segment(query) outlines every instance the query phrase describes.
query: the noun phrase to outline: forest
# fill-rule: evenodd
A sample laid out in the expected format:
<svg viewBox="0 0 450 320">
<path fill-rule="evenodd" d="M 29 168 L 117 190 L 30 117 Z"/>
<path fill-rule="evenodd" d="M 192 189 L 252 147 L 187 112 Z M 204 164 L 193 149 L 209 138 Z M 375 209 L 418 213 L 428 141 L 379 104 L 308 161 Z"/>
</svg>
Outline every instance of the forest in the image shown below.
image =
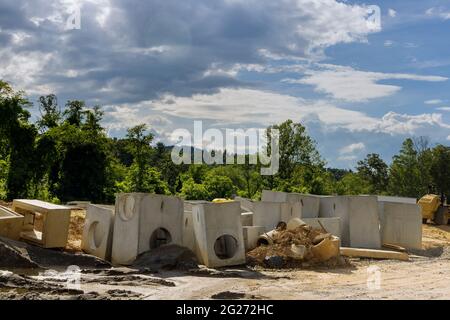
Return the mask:
<svg viewBox="0 0 450 320">
<path fill-rule="evenodd" d="M 143 124 L 128 129 L 125 138 L 109 138 L 102 126 L 103 111 L 100 106 L 87 106 L 83 100 L 69 100 L 61 108 L 55 95 L 42 96 L 34 103 L 28 99 L 25 92 L 15 90 L 9 83 L 0 80 L 0 199 L 34 198 L 57 203 L 83 200 L 98 203 L 114 203 L 116 193 L 126 192 L 145 192 L 180 196 L 186 199 L 202 199 L 227 198 L 237 195 L 258 200 L 263 189 L 324 195 L 378 194 L 418 198 L 428 193 L 450 195 L 450 147 L 441 144 L 431 145 L 428 137 L 412 137 L 405 140 L 399 151 L 388 165 L 378 154 L 369 154 L 359 161 L 354 171 L 328 167 L 326 162 L 318 152 L 316 143 L 302 124 L 289 120 L 266 129 L 278 129 L 280 133 L 280 170 L 275 176 L 261 176 L 259 164 L 229 165 L 175 165 L 171 159 L 171 147 L 155 141 L 155 137 L 150 128 Z M 40 113 L 38 119 L 32 123 L 30 110 L 36 103 Z"/>
</svg>

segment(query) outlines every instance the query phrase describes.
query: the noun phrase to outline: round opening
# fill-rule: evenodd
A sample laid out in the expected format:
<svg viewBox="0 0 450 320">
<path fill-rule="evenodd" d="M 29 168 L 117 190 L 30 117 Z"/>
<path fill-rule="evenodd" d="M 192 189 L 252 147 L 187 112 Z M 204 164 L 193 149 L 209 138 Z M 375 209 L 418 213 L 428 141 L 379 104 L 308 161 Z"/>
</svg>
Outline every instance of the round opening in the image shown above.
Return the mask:
<svg viewBox="0 0 450 320">
<path fill-rule="evenodd" d="M 268 240 L 263 238 L 259 238 L 257 241 L 257 245 L 258 247 L 261 246 L 268 246 L 269 244 Z"/>
<path fill-rule="evenodd" d="M 132 197 L 126 197 L 123 203 L 123 205 L 120 209 L 120 216 L 121 216 L 123 220 L 127 221 L 131 219 L 133 217 L 135 205 L 135 199 Z"/>
<path fill-rule="evenodd" d="M 100 247 L 103 237 L 103 233 L 100 231 L 99 230 L 99 222 L 95 222 L 93 223 L 92 223 L 89 229 L 89 243 L 91 250 L 95 250 L 99 247 Z"/>
<path fill-rule="evenodd" d="M 171 243 L 172 240 L 171 235 L 169 231 L 163 228 L 159 228 L 153 232 L 150 238 L 150 249 L 155 249 L 167 244 Z"/>
<path fill-rule="evenodd" d="M 219 259 L 223 260 L 232 258 L 236 254 L 238 247 L 238 242 L 233 236 L 229 235 L 224 235 L 220 237 L 215 241 L 214 250 L 216 255 Z"/>
</svg>

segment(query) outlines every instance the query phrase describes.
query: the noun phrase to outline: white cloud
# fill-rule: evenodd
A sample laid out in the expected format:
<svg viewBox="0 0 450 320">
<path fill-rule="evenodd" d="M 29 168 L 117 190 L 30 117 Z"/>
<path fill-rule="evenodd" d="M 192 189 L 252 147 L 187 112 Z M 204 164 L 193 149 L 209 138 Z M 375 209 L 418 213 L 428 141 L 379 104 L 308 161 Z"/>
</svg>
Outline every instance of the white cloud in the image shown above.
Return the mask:
<svg viewBox="0 0 450 320">
<path fill-rule="evenodd" d="M 384 46 L 386 47 L 390 47 L 394 45 L 394 42 L 391 40 L 387 40 L 384 42 Z"/>
<path fill-rule="evenodd" d="M 450 134 L 447 138 L 448 141 L 450 141 Z"/>
<path fill-rule="evenodd" d="M 365 149 L 365 144 L 361 142 L 357 143 L 351 144 L 340 149 L 340 154 L 343 155 L 353 154 L 354 152 L 361 151 Z"/>
<path fill-rule="evenodd" d="M 450 112 L 450 107 L 441 107 L 437 108 L 437 110 L 441 111 Z"/>
<path fill-rule="evenodd" d="M 228 126 L 244 128 L 251 127 L 265 127 L 269 125 L 282 122 L 288 119 L 308 125 L 319 125 L 325 132 L 333 132 L 337 130 L 345 130 L 349 132 L 365 132 L 375 134 L 379 133 L 393 135 L 427 135 L 445 139 L 450 132 L 450 126 L 443 121 L 441 114 L 433 114 L 409 115 L 390 112 L 380 118 L 372 117 L 360 112 L 337 107 L 327 101 L 311 101 L 287 95 L 252 89 L 222 89 L 216 94 L 197 94 L 190 97 L 178 97 L 171 95 L 167 95 L 158 100 L 115 106 L 113 112 L 107 112 L 111 115 L 107 121 L 114 124 L 116 129 L 124 128 L 153 119 L 153 115 L 157 115 L 173 123 L 168 122 L 160 126 L 165 135 L 170 135 L 169 131 L 180 125 L 180 119 L 184 120 L 184 125 L 192 124 L 194 120 L 203 120 L 214 126 Z M 365 146 L 356 144 L 348 147 L 355 151 Z"/>
<path fill-rule="evenodd" d="M 392 18 L 395 18 L 397 16 L 397 12 L 393 9 L 390 8 L 388 11 L 388 15 Z"/>
<path fill-rule="evenodd" d="M 346 155 L 344 156 L 340 156 L 336 159 L 339 161 L 353 161 L 357 159 L 358 159 L 358 157 L 354 155 Z"/>
<path fill-rule="evenodd" d="M 447 10 L 442 7 L 432 7 L 428 9 L 427 9 L 425 13 L 428 16 L 433 17 L 437 17 L 446 20 L 450 19 L 450 11 Z"/>
<path fill-rule="evenodd" d="M 435 105 L 443 103 L 443 101 L 439 99 L 433 99 L 425 101 L 425 104 L 430 105 Z"/>
<path fill-rule="evenodd" d="M 343 100 L 353 102 L 365 102 L 371 99 L 379 98 L 389 96 L 401 90 L 401 86 L 381 84 L 377 81 L 394 79 L 395 80 L 409 80 L 434 82 L 441 81 L 446 81 L 448 78 L 437 76 L 425 76 L 410 74 L 405 74 L 385 73 L 361 71 L 345 66 L 321 64 L 319 70 L 310 70 L 305 72 L 306 77 L 297 80 L 293 79 L 283 80 L 290 83 L 308 84 L 314 86 L 316 91 L 327 94 L 335 99 Z"/>
</svg>

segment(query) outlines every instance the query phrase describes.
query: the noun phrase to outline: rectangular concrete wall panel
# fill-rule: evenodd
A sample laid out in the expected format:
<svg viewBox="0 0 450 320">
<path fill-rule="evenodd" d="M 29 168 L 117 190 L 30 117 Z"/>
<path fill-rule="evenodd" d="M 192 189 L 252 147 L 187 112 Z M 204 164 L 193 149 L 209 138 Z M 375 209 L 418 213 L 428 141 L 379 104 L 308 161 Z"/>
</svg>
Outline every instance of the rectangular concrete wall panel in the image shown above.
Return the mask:
<svg viewBox="0 0 450 320">
<path fill-rule="evenodd" d="M 112 262 L 116 264 L 128 265 L 132 263 L 136 258 L 140 254 L 166 244 L 177 244 L 182 245 L 183 223 L 184 214 L 183 209 L 183 201 L 179 198 L 152 194 L 136 193 L 131 194 L 122 194 L 117 196 L 116 203 L 116 213 L 114 227 L 112 258 Z"/>
<path fill-rule="evenodd" d="M 322 230 L 321 223 L 327 232 L 332 234 L 337 237 L 341 238 L 341 229 L 340 218 L 303 218 L 302 220 L 307 224 L 315 228 Z"/>
<path fill-rule="evenodd" d="M 381 231 L 383 243 L 399 245 L 400 246 L 411 249 L 422 249 L 422 217 L 420 209 L 417 204 L 412 204 L 388 202 L 383 202 L 383 206 L 384 210 L 383 214 L 383 218 L 381 222 Z"/>
<path fill-rule="evenodd" d="M 350 243 L 351 247 L 358 248 L 378 249 L 381 248 L 381 241 L 378 200 L 376 196 L 350 196 L 349 199 Z"/>
<path fill-rule="evenodd" d="M 21 231 L 22 231 L 24 218 L 23 216 L 12 211 L 5 207 L 0 206 L 0 237 L 8 238 L 14 240 L 19 240 Z"/>
<path fill-rule="evenodd" d="M 254 202 L 253 226 L 260 226 L 264 227 L 266 232 L 273 231 L 281 220 L 281 204 L 278 202 L 267 202 L 264 201 L 260 202 Z"/>
<path fill-rule="evenodd" d="M 228 203 L 219 203 L 201 204 L 193 208 L 193 221 L 196 240 L 199 251 L 198 258 L 205 265 L 209 267 L 219 267 L 246 264 L 242 225 L 241 222 L 241 211 L 239 202 L 230 202 Z"/>
<path fill-rule="evenodd" d="M 263 190 L 262 193 L 261 201 L 266 202 L 286 202 L 287 200 L 287 193 L 283 192 L 279 192 L 266 190 Z"/>
<path fill-rule="evenodd" d="M 241 221 L 243 226 L 253 226 L 253 212 L 243 212 L 245 213 L 241 213 Z M 242 207 L 241 208 L 242 210 Z"/>
<path fill-rule="evenodd" d="M 252 212 L 253 210 L 253 206 L 254 202 L 253 200 L 241 197 L 235 197 L 235 199 L 233 200 L 240 202 L 242 212 Z"/>
<path fill-rule="evenodd" d="M 186 211 L 185 209 L 184 213 L 183 228 L 182 245 L 190 250 L 195 253 L 196 251 L 196 245 L 194 229 L 193 222 L 193 216 L 192 211 Z"/>
<path fill-rule="evenodd" d="M 391 202 L 409 204 L 416 204 L 418 199 L 414 198 L 400 197 L 386 196 L 377 196 L 379 202 Z"/>
<path fill-rule="evenodd" d="M 322 218 L 339 218 L 340 222 L 341 242 L 343 246 L 350 246 L 350 240 L 349 217 L 349 204 L 347 196 L 326 196 L 320 198 L 320 207 L 319 216 Z"/>
<path fill-rule="evenodd" d="M 300 219 L 302 218 L 302 214 L 303 208 L 300 202 L 296 202 L 292 203 L 280 203 L 281 208 L 280 209 L 280 221 L 287 223 L 291 220 L 295 218 L 299 218 Z"/>
<path fill-rule="evenodd" d="M 98 257 L 102 259 L 110 261 L 111 259 L 112 246 L 114 226 L 114 218 L 115 206 L 97 205 L 88 204 L 87 207 L 85 223 L 83 230 L 82 247 L 83 251 L 87 253 Z"/>
<path fill-rule="evenodd" d="M 243 235 L 245 250 L 248 251 L 252 250 L 257 247 L 257 241 L 260 235 L 264 234 L 265 232 L 264 227 L 254 226 L 244 226 L 243 229 Z"/>
</svg>

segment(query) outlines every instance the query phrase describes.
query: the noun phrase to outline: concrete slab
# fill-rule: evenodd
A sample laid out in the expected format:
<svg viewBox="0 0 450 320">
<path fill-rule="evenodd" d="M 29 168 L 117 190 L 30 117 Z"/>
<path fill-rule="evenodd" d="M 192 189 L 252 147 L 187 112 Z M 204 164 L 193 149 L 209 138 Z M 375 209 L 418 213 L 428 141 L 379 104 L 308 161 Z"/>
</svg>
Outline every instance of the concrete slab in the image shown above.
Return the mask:
<svg viewBox="0 0 450 320">
<path fill-rule="evenodd" d="M 245 213 L 241 213 L 241 222 L 243 226 L 253 226 L 253 212 L 243 212 Z"/>
<path fill-rule="evenodd" d="M 251 212 L 253 211 L 253 207 L 254 201 L 250 199 L 241 197 L 235 197 L 235 199 L 234 200 L 239 202 L 240 203 L 242 212 Z"/>
<path fill-rule="evenodd" d="M 337 217 L 338 218 L 303 218 L 302 221 L 311 226 L 318 229 L 322 229 L 320 223 L 322 224 L 328 233 L 330 233 L 335 236 L 341 238 L 341 226 L 340 221 L 341 219 Z"/>
<path fill-rule="evenodd" d="M 278 202 L 293 203 L 300 202 L 302 205 L 302 216 L 305 218 L 315 218 L 319 217 L 320 200 L 320 196 L 295 193 L 278 192 L 274 191 L 263 190 L 262 195 L 262 202 Z"/>
<path fill-rule="evenodd" d="M 246 252 L 252 250 L 257 247 L 257 241 L 260 235 L 264 234 L 265 232 L 264 227 L 256 226 L 244 226 L 243 229 L 243 233 L 244 245 Z"/>
<path fill-rule="evenodd" d="M 380 249 L 382 245 L 381 240 L 379 212 L 377 196 L 348 196 L 349 210 L 349 220 L 350 242 L 350 246 L 356 248 Z"/>
<path fill-rule="evenodd" d="M 260 202 L 255 202 L 254 204 L 253 225 L 260 226 L 264 227 L 266 232 L 269 232 L 275 228 L 281 220 L 281 204 L 278 202 L 272 202 L 262 201 Z"/>
<path fill-rule="evenodd" d="M 296 218 L 302 219 L 303 215 L 303 207 L 301 203 L 299 202 L 295 202 L 291 203 L 280 203 L 281 208 L 280 211 L 280 221 L 285 222 L 286 224 L 293 219 Z"/>
<path fill-rule="evenodd" d="M 121 194 L 117 196 L 116 200 L 112 255 L 112 261 L 114 264 L 127 265 L 131 264 L 139 254 L 159 247 L 166 244 L 175 244 L 182 245 L 183 223 L 183 202 L 180 198 L 153 194 L 137 193 Z"/>
<path fill-rule="evenodd" d="M 195 235 L 193 223 L 193 216 L 192 211 L 184 211 L 184 215 L 183 220 L 184 221 L 183 226 L 182 245 L 187 248 L 191 250 L 192 252 L 196 253 L 197 249 L 195 238 Z"/>
<path fill-rule="evenodd" d="M 226 203 L 216 203 L 202 204 L 193 207 L 193 220 L 196 242 L 199 249 L 198 260 L 208 267 L 219 267 L 246 264 L 245 251 L 241 219 L 241 211 L 239 202 L 230 202 Z"/>
<path fill-rule="evenodd" d="M 320 198 L 320 203 L 319 218 L 340 218 L 340 229 L 341 237 L 340 235 L 342 245 L 346 246 L 350 246 L 350 231 L 348 197 L 346 196 L 325 196 Z"/>
<path fill-rule="evenodd" d="M 384 196 L 377 196 L 378 201 L 385 202 L 406 203 L 404 204 L 417 204 L 417 199 L 415 198 L 402 197 Z"/>
<path fill-rule="evenodd" d="M 24 226 L 21 234 L 21 238 L 34 244 L 47 248 L 61 248 L 65 247 L 67 243 L 70 220 L 71 209 L 65 206 L 57 205 L 37 200 L 13 200 L 12 210 L 24 216 Z M 37 220 L 42 220 L 42 231 L 37 231 L 33 223 Z"/>
<path fill-rule="evenodd" d="M 16 241 L 20 239 L 20 234 L 22 230 L 23 226 L 24 218 L 23 216 L 5 207 L 0 206 L 0 237 L 8 238 Z"/>
<path fill-rule="evenodd" d="M 381 224 L 382 243 L 393 244 L 410 249 L 422 249 L 422 217 L 420 207 L 416 204 L 388 202 L 383 202 L 383 212 Z"/>
<path fill-rule="evenodd" d="M 115 207 L 113 206 L 88 204 L 86 214 L 85 224 L 83 229 L 82 250 L 87 253 L 108 261 L 111 260 L 114 225 Z"/>
</svg>

